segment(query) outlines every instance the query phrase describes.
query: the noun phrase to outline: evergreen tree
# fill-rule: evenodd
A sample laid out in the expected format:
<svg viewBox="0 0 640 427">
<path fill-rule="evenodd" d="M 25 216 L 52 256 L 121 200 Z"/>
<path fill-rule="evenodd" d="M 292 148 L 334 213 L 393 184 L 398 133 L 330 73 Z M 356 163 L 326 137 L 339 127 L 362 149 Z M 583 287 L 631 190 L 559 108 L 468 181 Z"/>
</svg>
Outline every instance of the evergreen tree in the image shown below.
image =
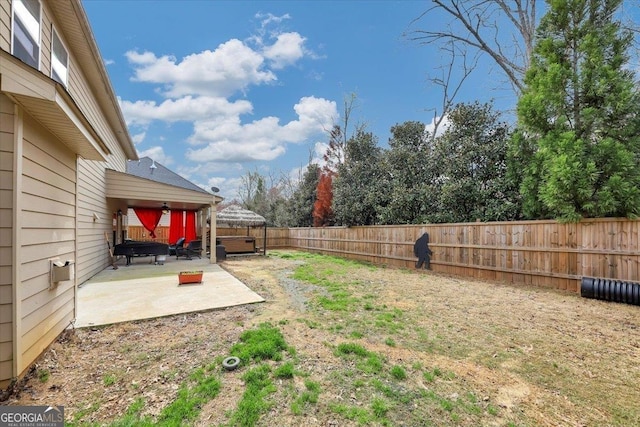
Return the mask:
<svg viewBox="0 0 640 427">
<path fill-rule="evenodd" d="M 436 138 L 433 153 L 433 163 L 438 175 L 434 194 L 437 209 L 429 215 L 430 222 L 455 222 L 511 220 L 517 218 L 520 211 L 517 194 L 517 187 L 507 178 L 507 143 L 510 131 L 508 125 L 500 120 L 500 114 L 494 111 L 492 104 L 481 104 L 477 103 L 456 105 L 448 116 L 450 123 L 443 135 Z"/>
<path fill-rule="evenodd" d="M 532 218 L 552 217 L 564 220 L 578 220 L 582 217 L 626 216 L 634 217 L 640 214 L 640 97 L 633 73 L 627 66 L 632 37 L 614 17 L 621 4 L 621 0 L 551 0 L 547 14 L 542 19 L 539 27 L 531 66 L 525 78 L 526 88 L 518 104 L 519 133 L 513 141 L 512 151 L 515 158 L 526 160 L 521 188 L 525 215 Z M 527 150 L 533 154 L 526 159 Z"/>
<path fill-rule="evenodd" d="M 269 227 L 285 227 L 289 225 L 290 221 L 289 200 L 286 199 L 282 191 L 277 185 L 269 189 L 267 193 L 267 211 L 262 214 L 265 218 Z"/>
<path fill-rule="evenodd" d="M 358 130 L 354 136 L 350 138 L 346 146 L 344 162 L 338 168 L 338 172 L 333 182 L 333 210 L 337 224 L 344 225 L 371 225 L 376 223 L 376 209 L 385 190 L 381 187 L 381 170 L 380 166 L 381 150 L 377 145 L 377 139 L 370 133 Z"/>
<path fill-rule="evenodd" d="M 409 121 L 391 127 L 392 136 L 389 141 L 390 150 L 386 153 L 382 169 L 384 173 L 381 182 L 386 184 L 382 196 L 387 198 L 379 206 L 378 215 L 381 223 L 388 224 L 400 224 L 423 223 L 428 222 L 428 217 L 435 209 L 435 193 L 434 186 L 435 180 L 434 169 L 431 156 L 431 144 L 423 123 L 414 121 Z"/>
<path fill-rule="evenodd" d="M 297 189 L 294 191 L 289 203 L 290 217 L 290 222 L 288 225 L 292 227 L 309 227 L 313 225 L 313 212 L 314 204 L 317 198 L 316 193 L 321 171 L 320 167 L 316 164 L 310 163 L 307 168 Z"/>
</svg>

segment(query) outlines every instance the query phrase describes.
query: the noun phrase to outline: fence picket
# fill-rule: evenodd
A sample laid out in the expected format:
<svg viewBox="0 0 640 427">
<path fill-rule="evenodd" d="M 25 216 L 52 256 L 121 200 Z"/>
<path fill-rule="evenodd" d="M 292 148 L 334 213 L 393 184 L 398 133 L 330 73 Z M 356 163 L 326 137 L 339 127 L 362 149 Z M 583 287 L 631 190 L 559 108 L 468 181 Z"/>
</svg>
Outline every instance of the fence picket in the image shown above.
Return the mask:
<svg viewBox="0 0 640 427">
<path fill-rule="evenodd" d="M 267 228 L 267 249 L 292 248 L 344 257 L 393 267 L 414 268 L 413 243 L 424 231 L 430 234 L 430 246 L 434 254 L 431 263 L 433 270 L 441 273 L 536 285 L 579 292 L 581 277 L 598 277 L 626 281 L 638 281 L 640 277 L 640 220 L 607 218 L 584 220 L 578 223 L 564 224 L 549 220 L 490 223 L 436 224 L 346 227 L 300 228 Z M 260 228 L 219 228 L 215 231 L 221 236 L 250 235 L 256 238 L 256 246 L 264 247 L 264 230 Z M 128 231 L 128 236 L 135 240 L 149 240 L 142 227 L 132 227 Z M 158 241 L 166 242 L 169 227 L 158 227 Z"/>
</svg>

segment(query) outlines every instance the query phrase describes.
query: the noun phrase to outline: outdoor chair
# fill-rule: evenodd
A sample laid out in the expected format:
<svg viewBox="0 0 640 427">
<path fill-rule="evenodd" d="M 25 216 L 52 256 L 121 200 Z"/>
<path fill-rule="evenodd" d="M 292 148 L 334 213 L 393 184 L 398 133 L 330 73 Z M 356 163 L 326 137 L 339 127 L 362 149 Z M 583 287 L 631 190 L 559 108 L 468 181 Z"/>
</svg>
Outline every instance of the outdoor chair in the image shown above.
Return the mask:
<svg viewBox="0 0 640 427">
<path fill-rule="evenodd" d="M 172 245 L 169 246 L 169 255 L 177 255 L 177 251 L 179 247 L 180 248 L 182 249 L 184 247 L 185 237 L 181 237 L 181 238 L 177 240 L 176 244 Z"/>
<path fill-rule="evenodd" d="M 183 256 L 187 259 L 192 259 L 192 256 L 197 256 L 195 257 L 201 258 L 202 245 L 200 240 L 195 240 L 188 243 L 186 247 L 176 248 L 176 259 Z"/>
</svg>

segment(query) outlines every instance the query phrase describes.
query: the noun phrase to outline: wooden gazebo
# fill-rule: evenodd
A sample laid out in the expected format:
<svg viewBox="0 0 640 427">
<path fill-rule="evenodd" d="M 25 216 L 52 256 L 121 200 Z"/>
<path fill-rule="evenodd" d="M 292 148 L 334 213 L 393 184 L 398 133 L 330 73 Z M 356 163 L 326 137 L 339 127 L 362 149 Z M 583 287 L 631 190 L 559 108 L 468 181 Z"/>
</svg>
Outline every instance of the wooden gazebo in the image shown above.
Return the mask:
<svg viewBox="0 0 640 427">
<path fill-rule="evenodd" d="M 264 227 L 264 243 L 263 254 L 266 255 L 267 249 L 267 223 L 265 218 L 258 214 L 252 211 L 244 209 L 237 205 L 231 205 L 217 212 L 217 217 L 216 219 L 218 224 L 225 224 L 232 227 L 247 227 L 247 235 L 249 235 L 249 227 Z"/>
</svg>

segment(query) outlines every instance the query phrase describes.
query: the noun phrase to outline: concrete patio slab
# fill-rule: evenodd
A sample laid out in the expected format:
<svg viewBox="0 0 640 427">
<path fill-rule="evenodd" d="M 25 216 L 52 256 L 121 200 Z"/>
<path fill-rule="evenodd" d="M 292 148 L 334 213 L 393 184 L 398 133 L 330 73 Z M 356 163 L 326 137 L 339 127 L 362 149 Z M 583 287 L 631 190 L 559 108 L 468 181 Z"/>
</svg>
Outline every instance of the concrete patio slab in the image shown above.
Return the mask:
<svg viewBox="0 0 640 427">
<path fill-rule="evenodd" d="M 114 271 L 110 266 L 78 288 L 78 311 L 75 326 L 79 328 L 166 316 L 171 315 L 215 309 L 265 301 L 262 297 L 254 292 L 239 280 L 216 264 L 210 264 L 208 260 L 193 260 L 180 261 L 169 260 L 163 265 L 156 265 L 145 262 L 135 263 L 129 267 L 122 266 Z M 203 282 L 199 284 L 178 285 L 178 271 L 191 271 L 203 270 Z"/>
</svg>

